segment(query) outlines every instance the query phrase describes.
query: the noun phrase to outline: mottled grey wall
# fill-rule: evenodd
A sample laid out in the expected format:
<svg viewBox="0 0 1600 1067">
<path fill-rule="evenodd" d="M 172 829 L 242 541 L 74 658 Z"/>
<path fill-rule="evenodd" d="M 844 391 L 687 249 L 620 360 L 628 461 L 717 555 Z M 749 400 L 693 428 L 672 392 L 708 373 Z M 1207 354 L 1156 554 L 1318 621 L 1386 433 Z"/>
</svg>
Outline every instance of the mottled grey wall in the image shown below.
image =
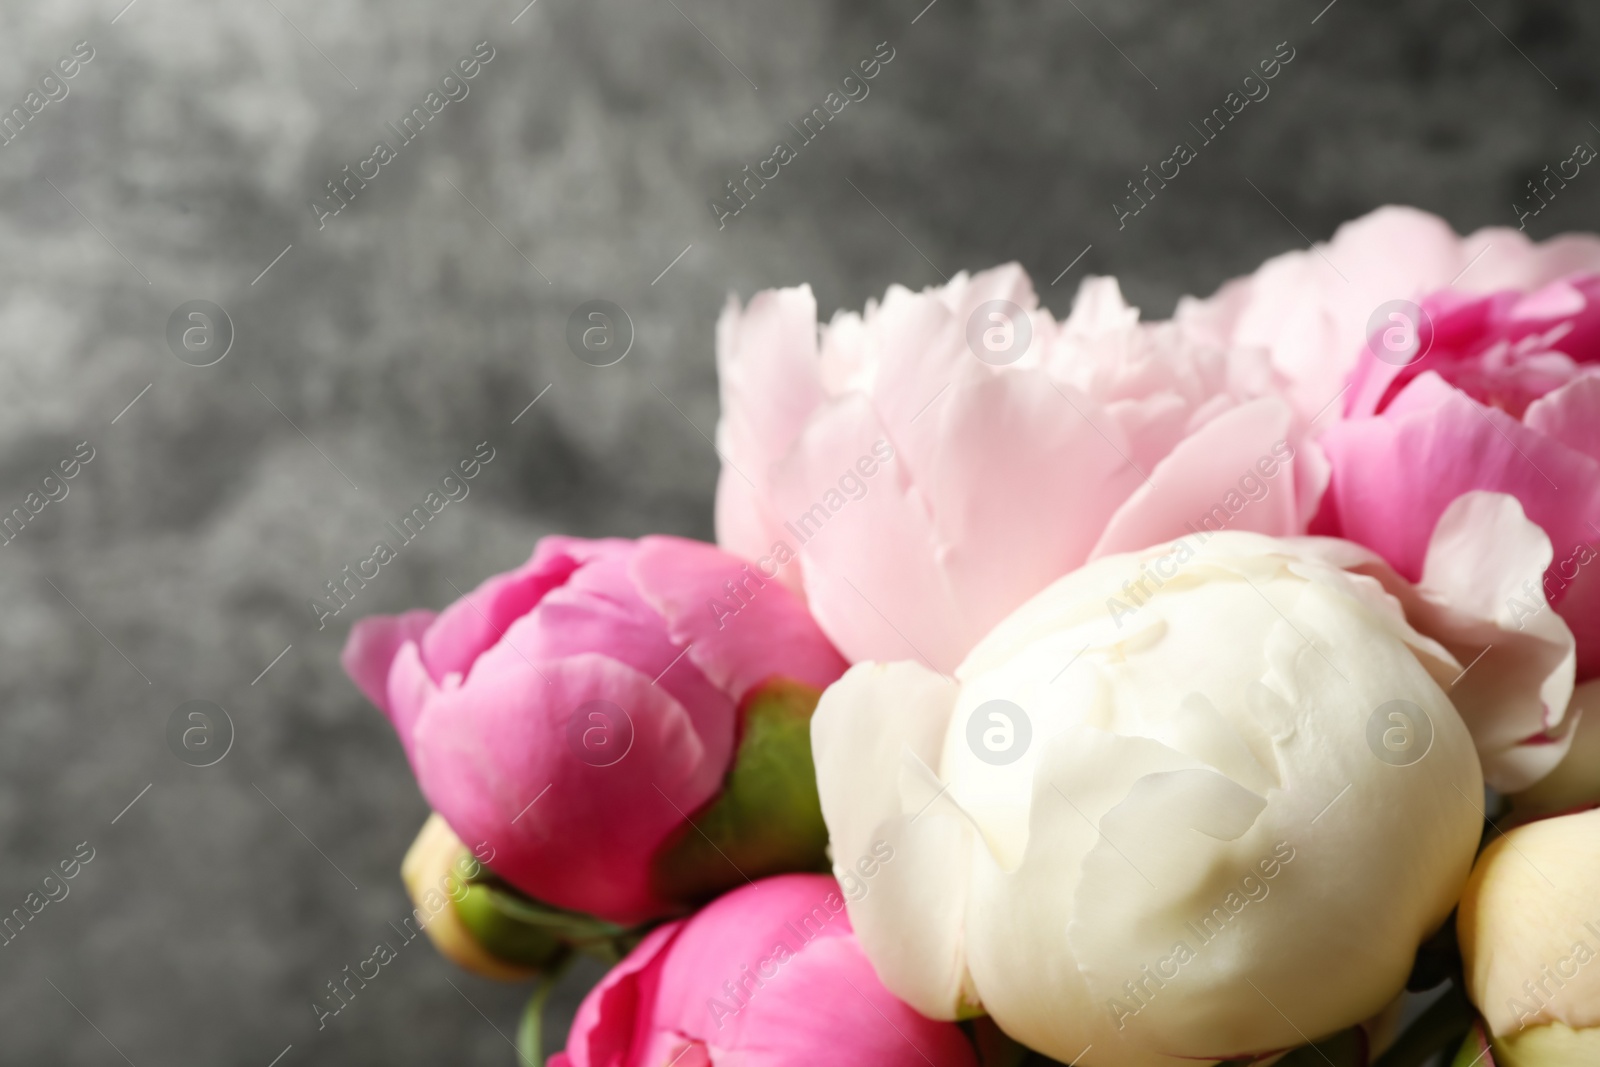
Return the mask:
<svg viewBox="0 0 1600 1067">
<path fill-rule="evenodd" d="M 436 606 L 525 556 L 541 533 L 711 535 L 714 320 L 727 293 L 810 280 L 826 311 L 905 284 L 1018 258 L 1059 315 L 1084 272 L 1115 273 L 1151 315 L 1383 202 L 1417 203 L 1465 228 L 1510 221 L 1518 187 L 1595 130 L 1600 10 L 1575 2 L 1313 0 L 819 3 L 715 0 L 537 0 L 386 3 L 358 0 L 7 0 L 0 4 L 0 104 L 8 109 L 80 39 L 95 56 L 0 154 L 0 510 L 21 503 L 50 467 L 88 440 L 96 457 L 0 555 L 0 912 L 21 905 L 49 868 L 88 841 L 96 857 L 0 954 L 0 1063 L 116 1064 L 221 1065 L 297 1064 L 506 1064 L 521 992 L 459 974 L 424 945 L 412 946 L 320 1034 L 309 1004 L 325 982 L 367 954 L 408 909 L 395 869 L 425 810 L 390 728 L 341 675 L 336 657 L 353 610 L 317 631 L 306 601 L 480 440 L 499 450 L 482 478 L 362 594 L 361 611 Z M 896 56 L 855 102 L 721 233 L 706 202 L 885 40 Z M 308 202 L 484 39 L 496 57 L 348 207 L 320 230 Z M 1111 202 L 1284 40 L 1295 60 L 1157 200 L 1119 231 Z M 624 362 L 599 370 L 574 359 L 563 338 L 569 312 L 596 297 L 624 306 L 638 334 Z M 172 709 L 191 698 L 220 702 L 238 729 L 226 759 L 198 770 L 169 753 L 163 732 Z M 221 304 L 236 329 L 227 358 L 203 370 L 178 361 L 165 340 L 168 315 L 191 299 Z M 1540 235 L 1594 224 L 1600 178 L 1586 173 L 1531 225 Z"/>
</svg>

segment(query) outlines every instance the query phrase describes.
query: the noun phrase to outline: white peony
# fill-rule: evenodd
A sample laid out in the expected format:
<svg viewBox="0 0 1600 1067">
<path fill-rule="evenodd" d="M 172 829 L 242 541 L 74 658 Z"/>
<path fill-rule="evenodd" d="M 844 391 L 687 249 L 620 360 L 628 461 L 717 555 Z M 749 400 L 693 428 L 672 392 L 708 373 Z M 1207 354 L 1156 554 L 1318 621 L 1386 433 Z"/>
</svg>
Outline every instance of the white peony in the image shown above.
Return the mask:
<svg viewBox="0 0 1600 1067">
<path fill-rule="evenodd" d="M 1056 582 L 999 623 L 948 679 L 915 662 L 858 664 L 824 694 L 812 727 L 822 805 L 839 870 L 886 843 L 895 854 L 849 911 L 862 944 L 888 988 L 931 1017 L 952 1018 L 986 1010 L 1011 1036 L 1055 1059 L 1093 1067 L 1187 1064 L 1304 1044 L 1372 1016 L 1403 988 L 1417 945 L 1446 920 L 1471 866 L 1481 827 L 1482 774 L 1469 733 L 1442 689 L 1462 668 L 1444 647 L 1416 632 L 1377 581 L 1321 561 L 1307 544 L 1230 531 L 1095 561 Z"/>
</svg>

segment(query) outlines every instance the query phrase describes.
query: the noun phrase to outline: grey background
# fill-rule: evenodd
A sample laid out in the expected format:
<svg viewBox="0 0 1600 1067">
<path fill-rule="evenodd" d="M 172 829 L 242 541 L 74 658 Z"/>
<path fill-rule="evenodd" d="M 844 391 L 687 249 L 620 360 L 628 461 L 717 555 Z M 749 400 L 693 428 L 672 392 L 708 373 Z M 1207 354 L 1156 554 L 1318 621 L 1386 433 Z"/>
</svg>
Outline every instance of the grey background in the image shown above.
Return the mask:
<svg viewBox="0 0 1600 1067">
<path fill-rule="evenodd" d="M 1031 3 L 672 0 L 537 0 L 470 0 L 445 4 L 291 0 L 10 0 L 0 5 L 0 103 L 8 109 L 80 38 L 97 55 L 0 157 L 0 499 L 7 510 L 82 439 L 97 458 L 0 558 L 0 911 L 10 910 L 83 840 L 97 857 L 15 942 L 0 948 L 0 1063 L 266 1065 L 292 1043 L 283 1064 L 507 1064 L 522 991 L 462 975 L 419 942 L 318 1034 L 311 999 L 408 912 L 396 866 L 426 812 L 390 727 L 341 674 L 336 657 L 353 614 L 434 606 L 522 559 L 542 533 L 711 535 L 714 321 L 727 294 L 810 280 L 825 314 L 883 291 L 1017 258 L 1059 315 L 1085 272 L 1114 273 L 1152 317 L 1234 274 L 1387 201 L 1423 205 L 1463 228 L 1514 221 L 1511 203 L 1525 179 L 1594 138 L 1599 9 L 1574 2 L 1310 0 Z M 499 451 L 487 471 L 326 630 L 316 630 L 306 600 L 485 438 Z M 320 233 L 307 202 L 483 39 L 497 50 L 464 102 L 452 104 Z M 705 203 L 885 39 L 897 52 L 876 82 L 721 233 Z M 1121 233 L 1109 204 L 1283 40 L 1298 53 L 1271 88 Z M 222 703 L 238 728 L 233 751 L 209 770 L 180 764 L 162 740 L 171 709 L 196 697 Z M 638 334 L 625 362 L 595 370 L 564 347 L 567 314 L 593 297 L 625 306 Z M 222 363 L 195 370 L 167 351 L 167 316 L 193 298 L 225 306 L 238 335 Z M 1593 228 L 1600 179 L 1585 172 L 1530 228 Z M 568 1014 L 593 970 L 568 984 L 560 1009 Z"/>
</svg>

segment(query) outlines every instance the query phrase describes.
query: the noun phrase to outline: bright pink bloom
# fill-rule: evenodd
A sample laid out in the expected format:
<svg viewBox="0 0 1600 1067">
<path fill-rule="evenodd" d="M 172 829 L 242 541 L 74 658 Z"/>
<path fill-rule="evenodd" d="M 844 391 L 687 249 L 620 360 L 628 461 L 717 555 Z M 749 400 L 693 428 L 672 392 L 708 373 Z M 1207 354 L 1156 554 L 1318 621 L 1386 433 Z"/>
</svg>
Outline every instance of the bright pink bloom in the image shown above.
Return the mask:
<svg viewBox="0 0 1600 1067">
<path fill-rule="evenodd" d="M 1478 639 L 1455 647 L 1472 674 L 1452 695 L 1469 719 L 1490 783 L 1503 790 L 1522 789 L 1556 764 L 1570 740 L 1571 646 L 1576 640 L 1576 681 L 1600 681 L 1600 566 L 1593 565 L 1600 540 L 1600 237 L 1568 234 L 1539 244 L 1513 228 L 1490 228 L 1460 238 L 1443 219 L 1412 209 L 1388 206 L 1344 225 L 1325 245 L 1276 257 L 1205 301 L 1184 300 L 1175 318 L 1185 331 L 1218 344 L 1265 352 L 1288 383 L 1288 396 L 1313 426 L 1333 472 L 1311 532 L 1344 538 L 1371 549 L 1441 610 L 1462 616 L 1449 629 L 1461 639 L 1476 626 Z M 1489 546 L 1470 527 L 1490 521 L 1506 534 Z M 1529 692 L 1528 677 L 1545 675 L 1532 704 L 1509 694 Z M 1509 511 L 1483 493 L 1507 494 L 1521 507 Z M 1523 514 L 1546 535 L 1530 538 L 1520 529 Z"/>
<path fill-rule="evenodd" d="M 1387 206 L 1341 226 L 1327 243 L 1273 257 L 1250 275 L 1229 281 L 1210 298 L 1181 300 L 1175 318 L 1185 331 L 1216 345 L 1262 351 L 1288 383 L 1289 395 L 1303 416 L 1322 426 L 1338 418 L 1342 390 L 1368 341 L 1374 315 L 1385 304 L 1398 300 L 1419 301 L 1446 288 L 1478 296 L 1510 290 L 1526 294 L 1575 273 L 1600 271 L 1600 239 L 1592 235 L 1562 235 L 1538 244 L 1511 227 L 1490 227 L 1461 238 L 1439 217 L 1409 207 Z"/>
<path fill-rule="evenodd" d="M 976 1067 L 972 1046 L 956 1024 L 926 1019 L 884 989 L 855 939 L 837 882 L 824 875 L 787 875 L 761 881 L 726 894 L 690 919 L 658 927 L 587 996 L 576 1015 L 565 1052 L 552 1057 L 549 1067 L 814 1067 L 819 1064 L 867 1064 L 882 1067 Z"/>
<path fill-rule="evenodd" d="M 1550 538 L 1555 552 L 1544 586 L 1578 641 L 1578 680 L 1600 676 L 1600 568 L 1587 568 L 1600 537 L 1600 275 L 1588 274 L 1548 284 L 1531 293 L 1508 291 L 1476 297 L 1445 290 L 1422 301 L 1428 316 L 1419 335 L 1420 358 L 1398 366 L 1364 351 L 1351 380 L 1346 417 L 1320 439 L 1335 471 L 1316 529 L 1355 540 L 1376 550 L 1407 578 L 1417 578 L 1433 526 L 1454 498 L 1477 488 L 1511 494 Z"/>
<path fill-rule="evenodd" d="M 1344 418 L 1319 438 L 1334 473 L 1313 530 L 1355 541 L 1376 551 L 1408 580 L 1420 579 L 1436 525 L 1454 502 L 1475 489 L 1509 494 L 1547 535 L 1551 546 L 1543 576 L 1510 591 L 1498 613 L 1520 632 L 1545 609 L 1542 597 L 1552 603 L 1576 640 L 1576 679 L 1580 683 L 1600 676 L 1600 567 L 1593 566 L 1600 537 L 1600 275 L 1583 274 L 1525 293 L 1512 290 L 1477 297 L 1447 290 L 1427 297 L 1413 359 L 1397 358 L 1379 344 L 1366 347 L 1351 377 Z M 1545 707 L 1542 719 L 1523 723 L 1528 745 L 1562 742 L 1573 721 L 1564 707 Z M 1552 762 L 1564 748 L 1558 743 L 1540 763 Z"/>
<path fill-rule="evenodd" d="M 736 748 L 740 700 L 760 683 L 781 676 L 821 690 L 844 670 L 843 662 L 793 594 L 711 545 L 658 535 L 635 541 L 546 537 L 523 567 L 492 578 L 438 615 L 425 611 L 364 619 L 353 628 L 343 656 L 345 668 L 367 696 L 390 716 L 426 797 L 468 846 L 490 845 L 494 872 L 540 901 L 626 923 L 670 913 L 679 903 L 661 899 L 650 885 L 651 862 L 669 836 L 718 793 Z"/>
</svg>

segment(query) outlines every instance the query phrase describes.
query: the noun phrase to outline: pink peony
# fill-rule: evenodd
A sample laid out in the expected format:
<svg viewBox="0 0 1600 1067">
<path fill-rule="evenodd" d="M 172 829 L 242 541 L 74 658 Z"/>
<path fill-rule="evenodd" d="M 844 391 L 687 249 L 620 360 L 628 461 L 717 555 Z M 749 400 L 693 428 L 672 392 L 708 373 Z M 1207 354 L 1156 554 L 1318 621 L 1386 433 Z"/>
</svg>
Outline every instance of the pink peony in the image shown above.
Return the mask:
<svg viewBox="0 0 1600 1067">
<path fill-rule="evenodd" d="M 1549 538 L 1543 572 L 1504 592 L 1501 613 L 1520 630 L 1543 621 L 1544 597 L 1566 622 L 1576 642 L 1576 679 L 1581 683 L 1600 676 L 1600 567 L 1592 567 L 1600 537 L 1600 274 L 1549 283 L 1530 293 L 1506 291 L 1477 297 L 1447 290 L 1423 299 L 1424 316 L 1411 360 L 1380 359 L 1371 347 L 1361 356 L 1350 381 L 1344 418 L 1319 439 L 1334 468 L 1330 488 L 1315 524 L 1316 530 L 1369 546 L 1409 579 L 1421 576 L 1432 530 L 1455 500 L 1477 489 L 1511 495 Z M 1549 706 L 1540 720 L 1523 723 L 1528 745 L 1562 742 L 1572 723 L 1564 706 Z"/>
<path fill-rule="evenodd" d="M 1343 226 L 1325 247 L 1279 256 L 1205 301 L 1185 301 L 1176 317 L 1187 331 L 1216 343 L 1263 349 L 1289 381 L 1294 402 L 1323 431 L 1316 441 L 1332 466 L 1331 480 L 1311 532 L 1345 538 L 1372 550 L 1406 580 L 1421 583 L 1433 604 L 1478 617 L 1478 639 L 1453 648 L 1470 666 L 1470 680 L 1452 693 L 1478 738 L 1487 778 L 1500 789 L 1519 789 L 1549 770 L 1565 750 L 1574 721 L 1560 663 L 1576 639 L 1576 681 L 1600 678 L 1600 567 L 1589 567 L 1600 539 L 1600 238 L 1572 235 L 1537 244 L 1515 230 L 1495 228 L 1459 238 L 1444 221 L 1412 209 L 1386 208 Z M 1506 535 L 1490 552 L 1467 528 L 1490 520 L 1511 532 L 1527 517 L 1545 536 Z M 1510 677 L 1548 671 L 1541 698 L 1528 705 L 1498 690 Z M 1519 515 L 1481 498 L 1483 492 L 1513 496 Z"/>
<path fill-rule="evenodd" d="M 487 843 L 494 872 L 540 902 L 629 923 L 682 910 L 653 880 L 659 852 L 722 788 L 740 736 L 742 701 L 769 680 L 788 679 L 820 691 L 846 666 L 791 592 L 751 575 L 749 566 L 709 545 L 668 537 L 597 541 L 547 536 L 522 568 L 494 577 L 438 615 L 427 611 L 364 619 L 353 628 L 342 659 L 349 675 L 392 720 L 426 798 L 470 848 Z"/>
<path fill-rule="evenodd" d="M 976 1067 L 976 1058 L 969 1040 L 955 1024 L 925 1019 L 884 989 L 855 939 L 837 882 L 822 875 L 790 875 L 764 880 L 729 893 L 689 919 L 657 928 L 589 993 L 577 1013 L 565 1052 L 552 1057 L 550 1067 L 718 1067 L 812 1067 L 817 1064 L 870 1064 L 874 1067 Z"/>
<path fill-rule="evenodd" d="M 1373 314 L 1390 301 L 1418 301 L 1447 288 L 1478 295 L 1510 290 L 1529 292 L 1577 272 L 1600 270 L 1600 237 L 1567 234 L 1538 244 L 1514 228 L 1489 227 L 1462 238 L 1443 219 L 1412 208 L 1389 206 L 1342 225 L 1329 241 L 1310 250 L 1286 252 L 1269 260 L 1250 275 L 1232 280 L 1207 300 L 1183 299 L 1174 318 L 1191 335 L 1217 345 L 1249 348 L 1267 353 L 1274 369 L 1288 381 L 1289 394 L 1304 417 L 1317 418 L 1319 426 L 1338 417 L 1340 394 L 1370 338 Z"/>
<path fill-rule="evenodd" d="M 719 324 L 718 348 L 723 408 L 718 445 L 724 459 L 717 499 L 718 542 L 803 593 L 824 630 L 849 660 L 917 658 L 947 673 L 994 624 L 1050 582 L 1097 556 L 1145 547 L 1204 526 L 1286 535 L 1303 531 L 1323 481 L 1318 456 L 1299 454 L 1301 425 L 1278 394 L 1264 354 L 1242 355 L 1194 341 L 1174 324 L 1142 324 L 1111 278 L 1086 280 L 1067 320 L 1059 323 L 1039 303 L 1025 272 L 1011 264 L 917 294 L 896 286 L 863 314 L 841 313 L 819 330 L 809 287 L 759 293 L 743 310 L 732 301 Z"/>
</svg>

